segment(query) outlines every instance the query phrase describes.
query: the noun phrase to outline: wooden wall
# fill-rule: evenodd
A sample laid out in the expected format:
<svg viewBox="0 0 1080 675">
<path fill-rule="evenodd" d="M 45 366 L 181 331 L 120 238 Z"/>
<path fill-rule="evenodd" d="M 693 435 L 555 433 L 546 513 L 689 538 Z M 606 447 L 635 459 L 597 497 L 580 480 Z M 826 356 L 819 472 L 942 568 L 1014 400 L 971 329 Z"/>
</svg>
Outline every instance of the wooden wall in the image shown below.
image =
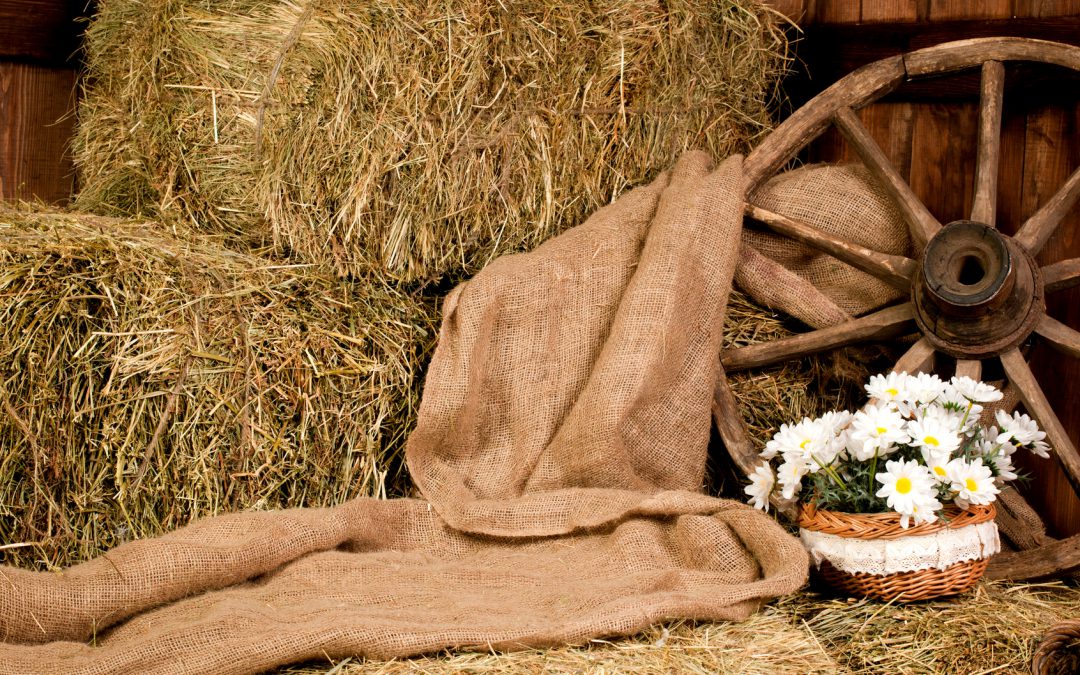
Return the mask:
<svg viewBox="0 0 1080 675">
<path fill-rule="evenodd" d="M 854 68 L 877 59 L 949 40 L 992 35 L 1016 35 L 1080 44 L 1080 0 L 781 0 L 770 3 L 797 21 L 804 34 L 795 49 L 804 66 L 786 87 L 795 107 Z M 860 111 L 861 118 L 916 193 L 942 222 L 968 217 L 971 206 L 977 130 L 977 73 L 967 77 L 938 80 L 907 88 Z M 1080 80 L 1051 68 L 1028 68 L 1008 65 L 1004 107 L 1002 164 L 999 173 L 999 226 L 1009 234 L 1051 196 L 1080 163 Z M 1053 461 L 1037 460 L 1025 463 L 1034 478 L 1025 493 L 1058 534 L 1080 533 L 1080 502 Z M 1032 354 L 1035 372 L 1076 445 L 1080 446 L 1080 360 L 1037 349 Z M 1080 256 L 1080 209 L 1076 207 L 1039 256 L 1042 263 Z M 858 161 L 837 132 L 829 131 L 804 153 L 804 161 Z M 1048 297 L 1049 314 L 1080 330 L 1080 287 Z"/>
<path fill-rule="evenodd" d="M 0 0 L 0 200 L 37 199 L 55 203 L 64 203 L 74 190 L 74 172 L 68 148 L 73 129 L 78 39 L 82 26 L 75 19 L 85 12 L 86 0 Z"/>
</svg>

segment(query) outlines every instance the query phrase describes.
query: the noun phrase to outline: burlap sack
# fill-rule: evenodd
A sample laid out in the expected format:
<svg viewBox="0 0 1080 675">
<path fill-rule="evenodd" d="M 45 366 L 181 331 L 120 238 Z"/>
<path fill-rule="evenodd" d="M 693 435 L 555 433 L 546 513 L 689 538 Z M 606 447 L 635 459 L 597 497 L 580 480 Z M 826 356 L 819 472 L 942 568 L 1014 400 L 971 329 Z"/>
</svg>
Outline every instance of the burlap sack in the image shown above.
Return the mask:
<svg viewBox="0 0 1080 675">
<path fill-rule="evenodd" d="M 901 291 L 824 253 L 760 229 L 748 228 L 743 233 L 744 250 L 735 279 L 737 285 L 760 303 L 788 314 L 815 328 L 833 325 L 878 308 L 900 297 Z M 909 255 L 911 244 L 907 226 L 892 200 L 861 164 L 843 165 L 811 165 L 777 175 L 752 195 L 752 201 L 761 207 L 813 225 L 819 229 L 883 253 Z"/>
<path fill-rule="evenodd" d="M 128 544 L 57 575 L 0 567 L 0 668 L 22 673 L 248 673 L 304 659 L 352 656 L 390 657 L 457 647 L 513 649 L 631 633 L 659 620 L 677 617 L 710 620 L 743 618 L 769 598 L 794 591 L 806 581 L 807 557 L 800 544 L 765 515 L 742 504 L 701 495 L 722 320 L 737 255 L 742 203 L 741 161 L 736 156 L 713 171 L 704 155 L 691 154 L 651 185 L 628 194 L 578 227 L 528 254 L 499 260 L 448 297 L 440 340 L 427 380 L 418 427 L 407 447 L 410 470 L 428 500 L 355 501 L 336 508 L 238 514 L 208 519 L 163 537 Z"/>
</svg>

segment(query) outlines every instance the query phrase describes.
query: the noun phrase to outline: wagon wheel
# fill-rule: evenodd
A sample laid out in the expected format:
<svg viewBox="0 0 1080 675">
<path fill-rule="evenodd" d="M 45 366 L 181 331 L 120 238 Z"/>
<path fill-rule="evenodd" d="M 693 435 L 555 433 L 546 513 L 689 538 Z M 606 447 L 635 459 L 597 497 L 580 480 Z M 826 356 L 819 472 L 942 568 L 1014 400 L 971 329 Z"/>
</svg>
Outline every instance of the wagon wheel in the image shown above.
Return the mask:
<svg viewBox="0 0 1080 675">
<path fill-rule="evenodd" d="M 1037 210 L 1010 238 L 995 229 L 995 218 L 1005 60 L 1039 62 L 1080 70 L 1080 48 L 1039 40 L 1012 38 L 987 38 L 952 42 L 877 61 L 850 73 L 795 112 L 746 158 L 747 216 L 776 233 L 831 255 L 902 290 L 908 296 L 901 303 L 837 325 L 783 339 L 723 351 L 713 413 L 721 437 L 736 464 L 748 475 L 759 462 L 724 373 L 761 367 L 865 341 L 884 340 L 914 333 L 920 336 L 893 368 L 910 372 L 932 369 L 935 352 L 956 357 L 956 372 L 979 380 L 983 360 L 999 359 L 1010 388 L 1041 425 L 1072 486 L 1080 495 L 1080 456 L 1038 384 L 1019 346 L 1034 337 L 1065 354 L 1080 359 L 1080 333 L 1045 314 L 1044 295 L 1080 284 L 1080 258 L 1039 267 L 1033 259 L 1080 196 L 1080 169 L 1076 170 L 1054 196 Z M 853 111 L 876 100 L 910 80 L 981 67 L 978 145 L 973 205 L 969 220 L 940 224 L 894 168 Z M 874 177 L 895 202 L 909 229 L 916 253 L 914 258 L 880 253 L 753 204 L 754 191 L 830 125 L 836 126 Z M 999 555 L 992 561 L 988 576 L 1019 579 L 1054 575 L 1080 569 L 1080 534 L 1024 551 Z"/>
</svg>

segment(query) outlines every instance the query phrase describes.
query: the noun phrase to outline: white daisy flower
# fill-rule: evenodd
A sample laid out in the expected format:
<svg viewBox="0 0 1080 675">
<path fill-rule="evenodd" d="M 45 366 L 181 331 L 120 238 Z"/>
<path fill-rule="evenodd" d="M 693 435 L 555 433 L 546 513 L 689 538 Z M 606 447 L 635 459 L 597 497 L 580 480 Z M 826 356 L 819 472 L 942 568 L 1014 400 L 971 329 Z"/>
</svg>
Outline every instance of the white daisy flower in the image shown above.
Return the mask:
<svg viewBox="0 0 1080 675">
<path fill-rule="evenodd" d="M 1044 459 L 1048 459 L 1050 455 L 1049 454 L 1050 447 L 1044 440 L 1036 440 L 1027 446 L 1030 452 Z"/>
<path fill-rule="evenodd" d="M 872 376 L 865 388 L 870 397 L 876 399 L 882 403 L 897 403 L 907 401 L 908 397 L 907 381 L 909 377 L 906 372 L 891 372 L 887 374 L 881 374 Z"/>
<path fill-rule="evenodd" d="M 923 414 L 933 414 L 946 415 L 955 420 L 955 428 L 971 436 L 983 411 L 983 406 L 968 399 L 958 390 L 950 386 L 937 400 L 934 404 L 927 407 Z"/>
<path fill-rule="evenodd" d="M 985 462 L 993 466 L 996 475 L 994 478 L 994 484 L 1000 488 L 1007 482 L 1015 480 L 1018 478 L 1011 456 L 1002 453 L 989 458 Z"/>
<path fill-rule="evenodd" d="M 884 456 L 896 450 L 896 445 L 908 443 L 911 439 L 905 429 L 904 420 L 900 413 L 887 404 L 880 406 L 869 404 L 862 410 L 854 414 L 851 423 L 847 446 L 849 452 L 855 460 L 864 461 L 876 456 Z"/>
<path fill-rule="evenodd" d="M 994 386 L 975 380 L 965 376 L 957 376 L 952 378 L 949 384 L 959 394 L 969 401 L 976 403 L 986 403 L 998 401 L 1002 399 L 1003 393 Z"/>
<path fill-rule="evenodd" d="M 908 377 L 908 401 L 899 403 L 898 408 L 907 418 L 920 413 L 928 406 L 944 394 L 948 385 L 936 375 L 923 373 Z"/>
<path fill-rule="evenodd" d="M 917 418 L 908 422 L 905 429 L 911 438 L 910 444 L 925 449 L 925 452 L 951 454 L 959 448 L 961 440 L 956 428 L 955 422 L 950 417 L 931 413 Z"/>
<path fill-rule="evenodd" d="M 848 411 L 829 411 L 817 419 L 825 432 L 837 435 L 841 434 L 848 426 L 852 418 L 852 413 Z"/>
<path fill-rule="evenodd" d="M 994 501 L 999 490 L 995 484 L 993 475 L 989 467 L 985 466 L 980 458 L 969 461 L 959 457 L 949 462 L 947 469 L 948 476 L 951 482 L 951 489 L 958 494 L 953 499 L 960 508 L 967 508 L 970 504 L 985 505 Z"/>
<path fill-rule="evenodd" d="M 802 478 L 809 472 L 809 467 L 797 458 L 791 458 L 781 464 L 778 469 L 777 474 L 777 478 L 781 486 L 781 494 L 784 499 L 793 499 L 796 494 L 800 491 Z"/>
<path fill-rule="evenodd" d="M 994 416 L 1001 433 L 995 439 L 997 443 L 1011 443 L 1021 447 L 1026 447 L 1035 454 L 1047 459 L 1049 447 L 1044 441 L 1046 434 L 1040 430 L 1037 423 L 1025 414 L 1014 412 L 1011 416 L 999 409 Z"/>
<path fill-rule="evenodd" d="M 926 466 L 930 471 L 936 481 L 940 483 L 945 483 L 949 482 L 946 468 L 949 462 L 952 458 L 950 453 L 940 451 L 924 446 L 920 448 L 922 457 Z"/>
<path fill-rule="evenodd" d="M 750 484 L 744 488 L 744 492 L 750 497 L 749 503 L 756 508 L 769 512 L 769 497 L 775 484 L 775 477 L 768 462 L 764 462 L 755 468 L 754 472 L 749 476 Z"/>
<path fill-rule="evenodd" d="M 782 425 L 780 431 L 775 434 L 772 440 L 766 443 L 766 448 L 760 455 L 766 459 L 771 459 L 779 454 L 785 457 L 801 457 L 806 459 L 826 443 L 826 438 L 820 423 L 807 417 L 795 425 Z"/>
<path fill-rule="evenodd" d="M 875 495 L 881 498 L 885 498 L 888 506 L 901 515 L 901 527 L 907 528 L 912 517 L 916 523 L 925 522 L 933 522 L 937 517 L 936 512 L 943 507 L 935 496 L 934 480 L 929 470 L 915 460 L 900 460 L 888 460 L 885 473 L 876 474 L 875 479 L 884 486 Z"/>
<path fill-rule="evenodd" d="M 909 377 L 908 384 L 910 399 L 921 404 L 929 404 L 936 400 L 945 391 L 947 384 L 934 374 L 922 373 L 918 373 L 916 376 Z"/>
<path fill-rule="evenodd" d="M 821 435 L 820 442 L 813 445 L 812 455 L 808 459 L 818 465 L 827 466 L 832 464 L 843 454 L 847 444 L 848 436 L 847 427 L 853 415 L 849 412 L 828 412 L 816 420 Z M 816 472 L 816 468 L 811 470 Z"/>
</svg>

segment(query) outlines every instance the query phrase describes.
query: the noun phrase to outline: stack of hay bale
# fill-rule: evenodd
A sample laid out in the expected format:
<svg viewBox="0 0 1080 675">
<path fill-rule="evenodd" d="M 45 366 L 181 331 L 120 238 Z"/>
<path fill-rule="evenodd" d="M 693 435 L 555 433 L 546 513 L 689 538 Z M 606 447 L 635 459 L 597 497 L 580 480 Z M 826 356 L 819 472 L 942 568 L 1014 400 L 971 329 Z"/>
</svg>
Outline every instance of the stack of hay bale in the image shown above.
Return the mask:
<svg viewBox="0 0 1080 675">
<path fill-rule="evenodd" d="M 756 0 L 485 2 L 426 3 L 409 0 L 306 2 L 102 0 L 86 35 L 86 74 L 75 148 L 80 188 L 74 215 L 28 209 L 0 211 L 0 369 L 0 540 L 27 544 L 2 550 L 6 563 L 57 567 L 94 554 L 126 538 L 151 535 L 219 510 L 329 504 L 360 495 L 401 495 L 409 490 L 402 466 L 403 443 L 414 421 L 423 369 L 436 334 L 438 295 L 500 254 L 531 248 L 668 167 L 685 148 L 705 148 L 718 157 L 745 150 L 769 128 L 768 108 L 787 60 L 777 16 Z"/>
</svg>

